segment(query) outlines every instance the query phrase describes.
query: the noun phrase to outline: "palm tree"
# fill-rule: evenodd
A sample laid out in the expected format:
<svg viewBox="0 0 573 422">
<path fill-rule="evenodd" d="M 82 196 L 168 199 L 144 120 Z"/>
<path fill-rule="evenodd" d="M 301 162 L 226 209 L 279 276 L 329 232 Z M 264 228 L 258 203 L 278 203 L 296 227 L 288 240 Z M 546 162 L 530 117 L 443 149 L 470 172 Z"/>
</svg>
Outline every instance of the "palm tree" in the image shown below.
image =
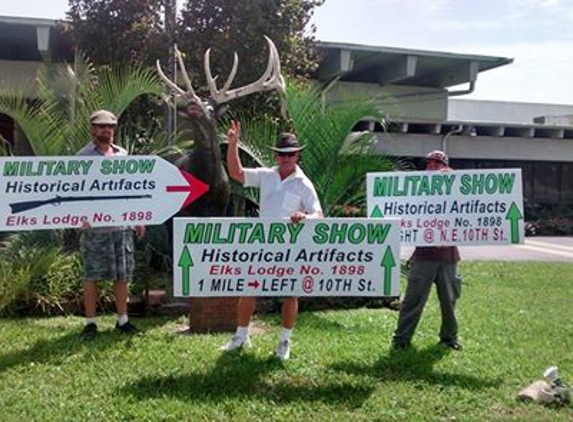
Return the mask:
<svg viewBox="0 0 573 422">
<path fill-rule="evenodd" d="M 94 110 L 105 108 L 120 116 L 137 100 L 148 93 L 159 98 L 163 92 L 163 86 L 153 69 L 133 68 L 118 70 L 107 67 L 97 69 L 78 54 L 73 65 L 48 63 L 41 67 L 37 75 L 38 98 L 30 101 L 17 92 L 0 92 L 0 113 L 10 116 L 23 132 L 35 155 L 43 156 L 58 155 L 73 155 L 91 139 L 89 117 Z M 3 298 L 0 302 L 0 312 L 10 308 L 19 302 L 31 306 L 39 306 L 45 311 L 62 309 L 60 299 L 66 299 L 69 291 L 78 292 L 81 284 L 81 272 L 77 253 L 70 254 L 64 250 L 64 231 L 52 232 L 46 239 L 46 233 L 42 231 L 12 233 L 0 246 L 0 293 Z M 131 153 L 153 153 L 166 146 L 171 147 L 171 139 L 155 125 L 141 125 L 130 121 L 121 127 L 117 137 Z M 2 142 L 0 146 L 0 155 L 12 154 L 8 143 Z M 52 274 L 66 275 L 58 278 Z"/>
<path fill-rule="evenodd" d="M 375 136 L 370 132 L 353 132 L 353 128 L 361 120 L 368 119 L 384 124 L 384 115 L 377 103 L 377 98 L 347 98 L 335 104 L 324 104 L 320 90 L 310 85 L 289 81 L 287 88 L 286 107 L 291 121 L 282 124 L 269 116 L 256 117 L 240 116 L 246 163 L 254 165 L 261 163 L 270 167 L 275 163 L 272 152 L 268 147 L 270 142 L 274 142 L 280 132 L 287 130 L 293 130 L 306 146 L 301 165 L 309 178 L 313 181 L 326 216 L 334 216 L 348 214 L 348 210 L 365 209 L 365 176 L 367 172 L 396 170 L 398 163 L 384 155 L 374 154 L 370 152 Z M 257 201 L 253 191 L 247 190 L 242 193 L 247 199 Z M 249 161 L 249 156 L 255 160 Z"/>
<path fill-rule="evenodd" d="M 118 70 L 107 67 L 99 69 L 94 68 L 88 60 L 77 54 L 73 65 L 67 64 L 60 65 L 44 64 L 40 69 L 37 77 L 38 99 L 30 102 L 19 93 L 13 92 L 0 93 L 0 112 L 11 117 L 20 128 L 29 142 L 34 154 L 43 156 L 54 155 L 72 155 L 90 140 L 89 116 L 94 110 L 106 108 L 118 116 L 125 112 L 129 105 L 143 95 L 150 94 L 158 97 L 162 95 L 163 89 L 161 83 L 152 69 L 133 68 Z"/>
</svg>

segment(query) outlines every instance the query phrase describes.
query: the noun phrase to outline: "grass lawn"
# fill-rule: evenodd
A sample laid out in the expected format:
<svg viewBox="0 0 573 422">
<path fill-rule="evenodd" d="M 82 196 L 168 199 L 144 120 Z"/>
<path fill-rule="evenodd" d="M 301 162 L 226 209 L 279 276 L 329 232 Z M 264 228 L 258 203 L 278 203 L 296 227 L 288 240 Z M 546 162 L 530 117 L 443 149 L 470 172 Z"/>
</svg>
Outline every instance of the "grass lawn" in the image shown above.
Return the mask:
<svg viewBox="0 0 573 422">
<path fill-rule="evenodd" d="M 464 285 L 459 307 L 460 340 L 465 348 L 462 352 L 449 352 L 436 344 L 439 325 L 439 310 L 433 293 L 414 340 L 415 348 L 397 353 L 390 350 L 390 340 L 398 313 L 384 309 L 372 309 L 303 313 L 293 337 L 294 345 L 291 360 L 282 365 L 272 358 L 279 330 L 277 315 L 259 319 L 269 331 L 253 337 L 254 347 L 238 354 L 222 355 L 217 348 L 229 338 L 227 334 L 186 336 L 174 333 L 185 319 L 153 318 L 134 321 L 147 332 L 142 336 L 127 339 L 113 332 L 114 316 L 99 318 L 101 334 L 93 343 L 83 343 L 78 337 L 83 321 L 77 317 L 38 319 L 0 319 L 0 421 L 119 420 L 264 420 L 363 421 L 378 420 L 480 420 L 573 420 L 573 407 L 553 408 L 515 402 L 515 395 L 524 386 L 540 377 L 546 367 L 558 364 L 563 380 L 573 382 L 573 263 L 462 263 Z"/>
</svg>

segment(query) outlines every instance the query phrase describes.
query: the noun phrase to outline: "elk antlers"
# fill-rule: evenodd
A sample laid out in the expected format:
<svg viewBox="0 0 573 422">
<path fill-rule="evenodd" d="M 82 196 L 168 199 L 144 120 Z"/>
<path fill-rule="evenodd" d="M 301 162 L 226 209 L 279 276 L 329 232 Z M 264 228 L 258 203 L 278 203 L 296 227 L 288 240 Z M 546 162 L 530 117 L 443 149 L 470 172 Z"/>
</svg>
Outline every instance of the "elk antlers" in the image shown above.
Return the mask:
<svg viewBox="0 0 573 422">
<path fill-rule="evenodd" d="M 232 89 L 230 87 L 236 75 L 238 64 L 238 57 L 236 53 L 234 54 L 233 65 L 229 76 L 221 89 L 218 89 L 215 80 L 212 76 L 210 66 L 210 48 L 205 52 L 204 61 L 204 68 L 211 101 L 216 104 L 223 104 L 237 98 L 249 95 L 253 93 L 276 89 L 284 94 L 285 90 L 285 82 L 281 74 L 281 67 L 278 52 L 274 44 L 271 39 L 265 36 L 269 49 L 269 55 L 266 69 L 262 76 L 256 81 L 243 87 Z M 187 72 L 180 52 L 175 48 L 176 59 L 180 68 L 187 91 L 185 91 L 168 78 L 162 70 L 159 60 L 156 62 L 159 75 L 164 82 L 178 94 L 190 101 L 200 106 L 204 109 L 203 101 L 196 95 Z"/>
</svg>

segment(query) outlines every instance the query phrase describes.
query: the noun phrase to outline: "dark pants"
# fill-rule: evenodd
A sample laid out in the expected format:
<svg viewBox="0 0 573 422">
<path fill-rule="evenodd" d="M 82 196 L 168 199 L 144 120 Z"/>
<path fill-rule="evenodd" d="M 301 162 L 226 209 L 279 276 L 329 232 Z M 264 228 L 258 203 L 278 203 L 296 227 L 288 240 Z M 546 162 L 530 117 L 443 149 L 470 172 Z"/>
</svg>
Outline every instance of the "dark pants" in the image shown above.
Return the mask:
<svg viewBox="0 0 573 422">
<path fill-rule="evenodd" d="M 408 283 L 404 299 L 400 310 L 397 328 L 394 334 L 393 342 L 401 344 L 407 344 L 411 341 L 430 293 L 432 285 L 435 282 L 439 300 L 442 320 L 440 332 L 440 340 L 446 342 L 457 340 L 457 332 L 458 328 L 455 313 L 455 304 L 461 293 L 461 280 L 457 272 L 457 263 L 442 263 L 438 261 L 419 261 L 413 260 L 408 276 Z"/>
</svg>

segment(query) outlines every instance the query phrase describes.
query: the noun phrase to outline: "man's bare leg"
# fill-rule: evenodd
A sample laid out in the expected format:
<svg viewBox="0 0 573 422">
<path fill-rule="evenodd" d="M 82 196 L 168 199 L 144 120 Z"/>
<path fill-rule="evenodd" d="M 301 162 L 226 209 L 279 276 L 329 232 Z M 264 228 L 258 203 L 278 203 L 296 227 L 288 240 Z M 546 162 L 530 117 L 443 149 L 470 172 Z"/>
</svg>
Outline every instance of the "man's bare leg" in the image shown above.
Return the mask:
<svg viewBox="0 0 573 422">
<path fill-rule="evenodd" d="M 84 305 L 85 315 L 88 320 L 94 320 L 96 313 L 96 306 L 98 294 L 98 290 L 97 287 L 93 281 L 84 281 L 83 285 L 84 289 Z"/>
<path fill-rule="evenodd" d="M 255 307 L 255 297 L 241 297 L 238 302 L 237 313 L 237 327 L 236 332 L 231 339 L 230 342 L 221 347 L 221 350 L 228 352 L 242 348 L 244 345 L 248 346 L 250 345 L 249 330 L 249 326 Z"/>
<path fill-rule="evenodd" d="M 289 329 L 293 328 L 296 322 L 298 314 L 298 298 L 286 298 L 283 300 L 282 311 L 282 324 L 283 328 Z"/>
<path fill-rule="evenodd" d="M 255 297 L 241 297 L 238 302 L 237 319 L 237 327 L 248 327 L 255 309 Z"/>
</svg>

